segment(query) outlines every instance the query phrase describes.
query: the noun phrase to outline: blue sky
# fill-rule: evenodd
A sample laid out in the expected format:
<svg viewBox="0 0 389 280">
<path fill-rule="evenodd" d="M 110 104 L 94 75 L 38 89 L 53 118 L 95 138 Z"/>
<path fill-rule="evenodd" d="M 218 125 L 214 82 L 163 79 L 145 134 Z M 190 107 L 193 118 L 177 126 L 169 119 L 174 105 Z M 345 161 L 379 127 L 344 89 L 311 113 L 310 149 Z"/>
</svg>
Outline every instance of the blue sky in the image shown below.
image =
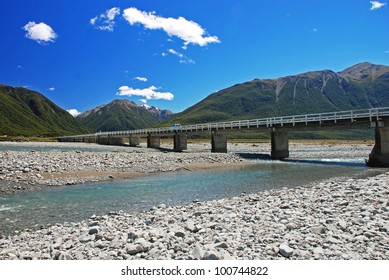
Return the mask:
<svg viewBox="0 0 389 280">
<path fill-rule="evenodd" d="M 389 65 L 389 6 L 383 1 L 353 0 L 302 1 L 222 0 L 191 1 L 173 0 L 124 0 L 120 1 L 100 0 L 1 0 L 0 5 L 0 54 L 0 83 L 8 85 L 26 87 L 40 92 L 66 110 L 76 109 L 79 113 L 116 99 L 125 99 L 179 112 L 193 105 L 215 91 L 257 78 L 275 78 L 309 71 L 328 69 L 339 71 L 360 62 Z"/>
</svg>

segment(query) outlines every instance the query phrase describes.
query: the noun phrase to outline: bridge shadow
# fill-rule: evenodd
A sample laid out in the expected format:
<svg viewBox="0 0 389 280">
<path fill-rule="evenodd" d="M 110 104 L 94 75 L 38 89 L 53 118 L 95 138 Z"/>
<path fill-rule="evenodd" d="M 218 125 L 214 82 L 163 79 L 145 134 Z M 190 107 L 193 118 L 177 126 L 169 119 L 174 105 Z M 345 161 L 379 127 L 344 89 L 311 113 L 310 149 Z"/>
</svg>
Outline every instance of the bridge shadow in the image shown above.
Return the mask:
<svg viewBox="0 0 389 280">
<path fill-rule="evenodd" d="M 340 159 L 333 158 L 323 159 L 304 159 L 291 158 L 287 158 L 278 161 L 296 163 L 315 164 L 329 166 L 339 166 L 362 167 L 367 167 L 366 163 L 364 162 L 357 162 L 347 161 Z M 273 160 L 269 154 L 246 153 L 234 153 L 245 159 L 254 160 L 273 161 Z"/>
<path fill-rule="evenodd" d="M 253 159 L 268 160 L 272 160 L 271 156 L 268 154 L 251 153 L 238 153 L 240 152 L 236 153 L 235 154 L 245 159 Z"/>
<path fill-rule="evenodd" d="M 330 166 L 341 166 L 360 167 L 367 167 L 366 163 L 364 162 L 355 162 L 345 161 L 333 159 L 292 159 L 288 158 L 290 159 L 283 159 L 282 161 L 286 162 L 299 163 L 314 164 Z"/>
</svg>

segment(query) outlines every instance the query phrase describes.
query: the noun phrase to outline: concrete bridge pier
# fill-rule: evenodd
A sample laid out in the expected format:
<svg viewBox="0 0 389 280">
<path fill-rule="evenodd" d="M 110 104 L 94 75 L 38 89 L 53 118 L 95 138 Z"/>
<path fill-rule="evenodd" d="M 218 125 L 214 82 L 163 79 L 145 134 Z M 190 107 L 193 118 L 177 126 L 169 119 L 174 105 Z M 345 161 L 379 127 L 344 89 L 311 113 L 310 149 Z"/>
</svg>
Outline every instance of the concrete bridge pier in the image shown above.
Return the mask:
<svg viewBox="0 0 389 280">
<path fill-rule="evenodd" d="M 107 135 L 107 137 L 99 136 L 98 135 L 97 142 L 98 144 L 105 145 L 109 145 L 109 139 Z"/>
<path fill-rule="evenodd" d="M 289 157 L 288 140 L 288 133 L 284 131 L 272 131 L 271 134 L 271 157 L 274 159 L 283 159 Z"/>
<path fill-rule="evenodd" d="M 174 151 L 176 152 L 180 152 L 184 150 L 187 150 L 187 135 L 183 134 L 178 134 L 177 132 L 174 136 Z"/>
<path fill-rule="evenodd" d="M 367 161 L 367 165 L 371 167 L 389 167 L 389 127 L 384 127 L 384 122 L 381 123 L 382 127 L 376 127 L 375 130 L 375 146 L 374 146 L 372 151 L 369 155 L 369 160 Z M 387 119 L 385 123 L 389 124 L 389 119 Z"/>
<path fill-rule="evenodd" d="M 136 136 L 130 136 L 129 141 L 130 148 L 131 147 L 136 147 L 140 145 L 140 137 Z"/>
<path fill-rule="evenodd" d="M 147 148 L 160 148 L 160 137 L 155 135 L 150 135 L 152 134 L 148 135 L 147 140 Z"/>
<path fill-rule="evenodd" d="M 225 134 L 214 131 L 211 136 L 212 146 L 212 150 L 210 150 L 214 153 L 227 153 L 227 138 Z"/>
<path fill-rule="evenodd" d="M 96 137 L 94 136 L 90 136 L 92 137 L 87 137 L 86 141 L 83 142 L 92 143 L 96 143 Z"/>
<path fill-rule="evenodd" d="M 125 138 L 121 137 L 109 137 L 109 141 L 108 144 L 110 145 L 114 145 L 121 146 L 126 145 L 125 140 Z"/>
</svg>

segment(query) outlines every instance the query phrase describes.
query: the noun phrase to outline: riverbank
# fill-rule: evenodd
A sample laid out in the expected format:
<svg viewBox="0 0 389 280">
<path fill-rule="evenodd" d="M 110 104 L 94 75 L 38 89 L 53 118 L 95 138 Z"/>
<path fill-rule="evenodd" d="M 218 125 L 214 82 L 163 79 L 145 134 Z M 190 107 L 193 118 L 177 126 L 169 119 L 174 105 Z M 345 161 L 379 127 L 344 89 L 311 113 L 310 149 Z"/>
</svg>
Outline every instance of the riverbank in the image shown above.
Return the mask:
<svg viewBox="0 0 389 280">
<path fill-rule="evenodd" d="M 196 201 L 188 205 L 169 207 L 162 204 L 149 211 L 138 213 L 112 212 L 102 216 L 94 216 L 82 222 L 58 224 L 35 230 L 27 230 L 15 236 L 0 238 L 0 259 L 116 259 L 123 260 L 144 259 L 148 260 L 173 259 L 226 259 L 354 259 L 389 260 L 389 188 L 387 184 L 389 180 L 389 172 L 369 178 L 335 178 L 318 183 L 291 189 L 267 190 L 252 194 L 206 202 Z"/>
<path fill-rule="evenodd" d="M 47 187 L 81 184 L 91 182 L 130 178 L 164 172 L 172 172 L 237 164 L 250 164 L 237 154 L 214 154 L 200 149 L 182 153 L 175 153 L 169 152 L 165 149 L 149 149 L 142 147 L 137 148 L 125 147 L 103 146 L 94 144 L 74 143 L 0 143 L 0 147 L 10 147 L 0 151 L 0 179 L 3 183 L 0 188 L 0 193 L 14 193 L 29 190 L 35 190 Z M 17 147 L 22 150 L 13 150 Z"/>
<path fill-rule="evenodd" d="M 188 144 L 189 150 L 181 153 L 170 152 L 172 143 L 163 143 L 161 149 L 147 149 L 144 144 L 140 147 L 135 148 L 129 147 L 120 147 L 81 143 L 63 143 L 29 142 L 22 143 L 8 142 L 0 142 L 0 194 L 13 193 L 56 186 L 80 184 L 91 182 L 130 178 L 163 172 L 173 172 L 205 168 L 210 168 L 231 165 L 253 163 L 250 159 L 267 156 L 270 152 L 270 143 L 240 143 L 232 142 L 228 144 L 228 154 L 210 153 L 210 143 L 198 142 Z M 316 141 L 312 142 L 290 142 L 290 158 L 295 159 L 367 157 L 372 149 L 372 143 L 336 142 Z"/>
</svg>

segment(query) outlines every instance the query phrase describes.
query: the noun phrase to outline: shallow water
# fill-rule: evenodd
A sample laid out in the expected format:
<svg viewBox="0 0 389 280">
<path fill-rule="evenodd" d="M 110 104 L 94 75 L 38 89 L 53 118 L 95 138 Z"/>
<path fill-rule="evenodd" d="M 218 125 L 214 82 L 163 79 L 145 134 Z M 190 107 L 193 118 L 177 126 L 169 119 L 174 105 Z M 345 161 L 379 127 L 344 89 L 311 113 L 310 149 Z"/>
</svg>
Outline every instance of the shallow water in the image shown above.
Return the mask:
<svg viewBox="0 0 389 280">
<path fill-rule="evenodd" d="M 245 193 L 252 193 L 267 189 L 275 189 L 300 186 L 320 180 L 342 176 L 369 176 L 378 172 L 374 169 L 370 169 L 365 166 L 364 159 L 309 159 L 311 160 L 267 161 L 258 161 L 252 165 L 237 167 L 226 167 L 218 169 L 161 174 L 127 180 L 122 180 L 52 188 L 39 191 L 0 196 L 0 231 L 7 234 L 20 229 L 29 228 L 37 224 L 50 224 L 68 221 L 78 221 L 88 218 L 93 214 L 102 215 L 112 211 L 123 210 L 129 212 L 147 210 L 162 203 L 169 205 L 187 204 L 196 199 L 203 201 L 235 196 Z"/>
</svg>

